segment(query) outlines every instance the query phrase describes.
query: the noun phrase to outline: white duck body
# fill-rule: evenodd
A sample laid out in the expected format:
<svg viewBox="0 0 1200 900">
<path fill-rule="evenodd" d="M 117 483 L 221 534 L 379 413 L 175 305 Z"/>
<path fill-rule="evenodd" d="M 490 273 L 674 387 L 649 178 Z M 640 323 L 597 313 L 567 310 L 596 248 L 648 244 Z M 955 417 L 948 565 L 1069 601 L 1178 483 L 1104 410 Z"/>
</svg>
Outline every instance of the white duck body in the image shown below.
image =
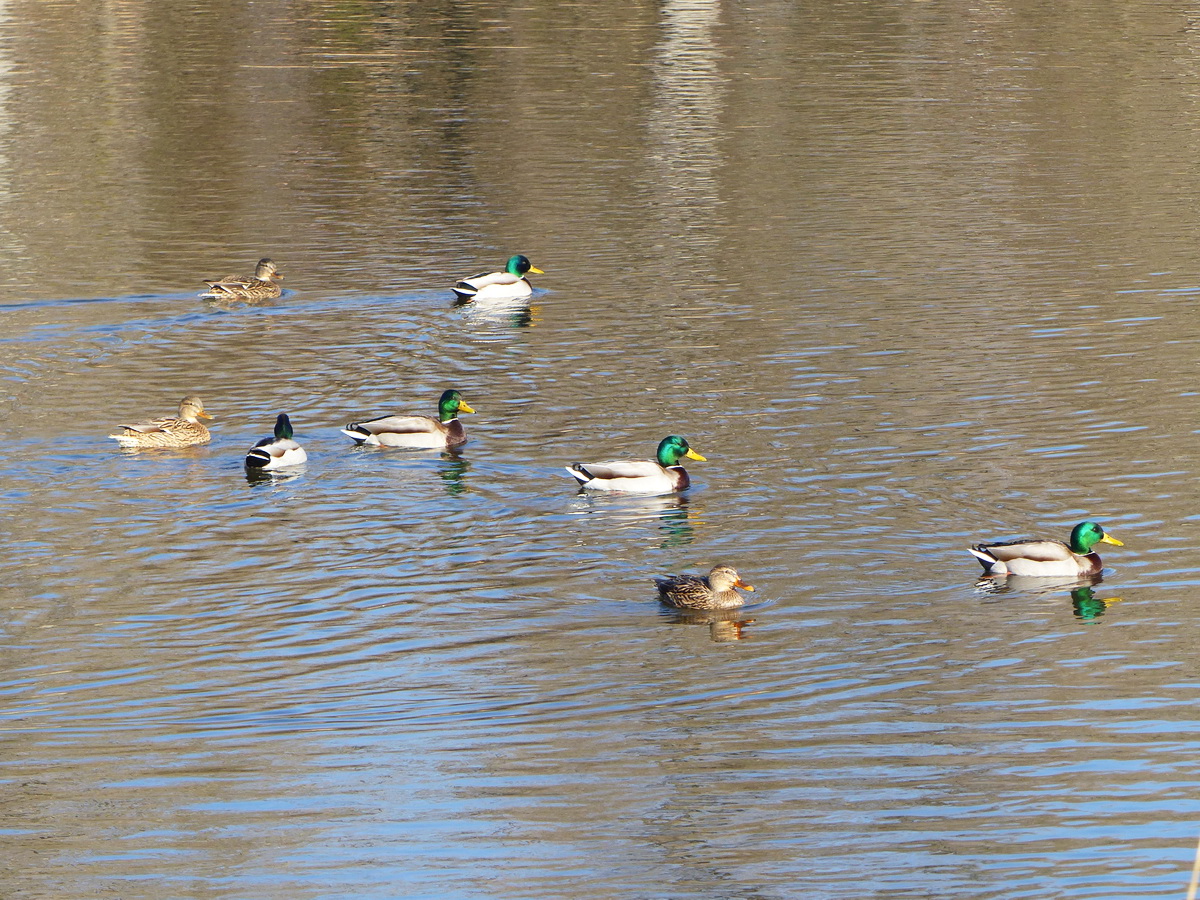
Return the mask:
<svg viewBox="0 0 1200 900">
<path fill-rule="evenodd" d="M 462 398 L 457 390 L 447 389 L 441 396 L 438 403 L 439 417 L 390 415 L 358 423 L 350 423 L 341 431 L 359 444 L 410 449 L 443 449 L 464 444 L 467 439 L 464 428 L 458 417 L 458 412 L 469 413 L 475 412 Z"/>
<path fill-rule="evenodd" d="M 542 270 L 532 265 L 528 258 L 518 253 L 508 260 L 504 271 L 480 273 L 461 280 L 454 286 L 453 291 L 460 301 L 504 302 L 528 298 L 532 293 L 532 286 L 524 276 L 529 272 L 544 274 Z"/>
<path fill-rule="evenodd" d="M 273 436 L 260 440 L 248 452 L 244 464 L 249 469 L 270 470 L 298 465 L 307 461 L 307 455 L 302 446 L 293 439 L 292 427 L 286 414 L 279 414 Z"/>
<path fill-rule="evenodd" d="M 268 470 L 298 465 L 307 461 L 307 454 L 303 447 L 293 440 L 278 440 L 270 438 L 264 438 L 248 452 L 246 462 L 247 467 Z"/>
<path fill-rule="evenodd" d="M 360 444 L 411 449 L 438 449 L 465 443 L 466 437 L 461 423 L 456 417 L 445 424 L 431 417 L 419 416 L 400 416 L 394 415 L 348 425 L 342 432 Z"/>
<path fill-rule="evenodd" d="M 706 458 L 691 449 L 687 441 L 679 435 L 671 435 L 660 441 L 655 460 L 619 460 L 597 463 L 575 463 L 565 469 L 584 489 L 602 491 L 616 491 L 652 495 L 671 493 L 684 490 L 690 485 L 689 473 L 678 463 L 683 457 L 702 461 Z"/>
<path fill-rule="evenodd" d="M 1099 574 L 1103 566 L 1100 556 L 1091 549 L 1099 542 L 1123 547 L 1121 542 L 1106 534 L 1098 524 L 1086 520 L 1074 527 L 1069 544 L 1058 540 L 1032 539 L 974 545 L 969 550 L 982 564 L 987 575 L 1009 575 L 1039 577 L 1062 577 L 1075 578 Z"/>
<path fill-rule="evenodd" d="M 577 463 L 565 468 L 586 490 L 613 491 L 652 495 L 672 493 L 686 489 L 691 483 L 686 471 L 682 466 L 665 467 L 652 460 L 617 460 L 599 463 Z"/>
<path fill-rule="evenodd" d="M 1065 543 L 1051 540 L 1041 540 L 985 545 L 970 548 L 970 552 L 983 564 L 988 574 L 1045 577 L 1080 576 L 1098 573 L 1103 568 L 1098 553 L 1082 555 L 1073 553 Z"/>
<path fill-rule="evenodd" d="M 458 297 L 464 300 L 473 300 L 477 302 L 501 302 L 529 298 L 532 293 L 532 286 L 525 278 L 512 275 L 506 271 L 474 275 L 457 283 L 453 290 Z"/>
</svg>

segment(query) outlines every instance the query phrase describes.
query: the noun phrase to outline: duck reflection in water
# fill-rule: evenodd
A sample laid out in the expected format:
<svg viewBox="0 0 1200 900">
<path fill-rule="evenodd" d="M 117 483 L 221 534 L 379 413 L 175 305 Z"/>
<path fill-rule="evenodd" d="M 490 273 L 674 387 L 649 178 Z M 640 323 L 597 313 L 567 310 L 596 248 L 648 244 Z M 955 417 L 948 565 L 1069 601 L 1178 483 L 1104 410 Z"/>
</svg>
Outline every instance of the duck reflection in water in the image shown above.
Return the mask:
<svg viewBox="0 0 1200 900">
<path fill-rule="evenodd" d="M 660 614 L 674 624 L 685 625 L 708 625 L 711 640 L 718 643 L 738 641 L 744 638 L 744 629 L 755 622 L 755 618 L 742 609 L 712 610 L 691 610 L 679 609 L 663 606 Z"/>
<path fill-rule="evenodd" d="M 1085 621 L 1096 619 L 1103 616 L 1108 606 L 1122 601 L 1122 597 L 1096 598 L 1092 587 L 1076 587 L 1071 593 L 1073 611 L 1077 619 Z"/>
<path fill-rule="evenodd" d="M 452 496 L 460 496 L 468 490 L 468 486 L 463 480 L 469 469 L 469 463 L 458 450 L 451 449 L 441 453 L 438 471 L 448 494 Z"/>
<path fill-rule="evenodd" d="M 534 327 L 541 321 L 540 308 L 535 304 L 530 304 L 527 299 L 498 302 L 465 300 L 460 298 L 454 301 L 453 306 L 462 310 L 473 331 L 486 335 L 488 331 L 514 330 Z"/>
<path fill-rule="evenodd" d="M 672 498 L 663 498 L 673 501 L 664 505 L 664 509 L 659 522 L 659 531 L 664 534 L 664 538 L 660 544 L 661 549 L 684 547 L 694 540 L 695 527 L 693 522 L 689 519 L 688 498 L 677 496 Z"/>
<path fill-rule="evenodd" d="M 303 463 L 283 469 L 272 470 L 243 467 L 243 471 L 247 482 L 250 486 L 273 485 L 279 485 L 299 477 L 305 473 L 306 467 Z"/>
<path fill-rule="evenodd" d="M 578 513 L 600 515 L 611 521 L 612 525 L 619 528 L 656 522 L 663 538 L 659 546 L 663 549 L 683 547 L 694 541 L 696 525 L 703 524 L 696 514 L 703 509 L 686 496 L 677 494 L 654 496 L 631 494 L 598 494 L 581 491 L 574 499 L 571 509 Z"/>
<path fill-rule="evenodd" d="M 1009 576 L 999 579 L 984 576 L 975 583 L 978 592 L 991 596 L 1010 593 L 1025 593 L 1042 595 L 1068 593 L 1071 598 L 1074 615 L 1081 620 L 1087 621 L 1101 617 L 1110 605 L 1123 601 L 1119 596 L 1100 598 L 1095 595 L 1094 587 L 1104 580 L 1100 574 L 1071 579 L 1050 579 L 1032 576 Z"/>
</svg>

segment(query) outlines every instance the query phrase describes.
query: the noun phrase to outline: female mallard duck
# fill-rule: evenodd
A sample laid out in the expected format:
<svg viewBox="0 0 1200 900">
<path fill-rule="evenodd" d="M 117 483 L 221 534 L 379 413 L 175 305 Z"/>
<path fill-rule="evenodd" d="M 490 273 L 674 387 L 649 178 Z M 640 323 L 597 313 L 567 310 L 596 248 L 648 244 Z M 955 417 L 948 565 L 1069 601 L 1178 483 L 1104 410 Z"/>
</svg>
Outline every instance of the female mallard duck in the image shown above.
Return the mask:
<svg viewBox="0 0 1200 900">
<path fill-rule="evenodd" d="M 210 431 L 198 420 L 203 419 L 210 420 L 214 417 L 206 412 L 199 397 L 191 396 L 180 401 L 178 417 L 164 417 L 145 423 L 118 426 L 119 430 L 109 435 L 125 448 L 175 448 L 208 443 L 211 439 Z"/>
<path fill-rule="evenodd" d="M 1035 539 L 975 545 L 969 551 L 980 561 L 987 575 L 1077 577 L 1098 574 L 1102 568 L 1101 557 L 1091 549 L 1099 542 L 1123 547 L 1122 542 L 1107 535 L 1097 523 L 1086 521 L 1074 526 L 1068 543 L 1055 540 L 1041 540 Z"/>
<path fill-rule="evenodd" d="M 718 565 L 713 567 L 707 576 L 684 575 L 655 579 L 661 601 L 670 606 L 683 609 L 728 609 L 744 606 L 745 600 L 734 588 L 753 592 L 756 588 L 743 582 L 735 569 L 726 565 Z"/>
<path fill-rule="evenodd" d="M 473 275 L 460 281 L 454 286 L 453 291 L 461 301 L 500 301 L 526 298 L 532 294 L 532 287 L 525 277 L 527 273 L 544 274 L 543 270 L 533 266 L 528 258 L 519 254 L 508 258 L 505 271 Z"/>
<path fill-rule="evenodd" d="M 306 451 L 293 439 L 293 428 L 287 415 L 282 413 L 276 419 L 273 436 L 261 439 L 249 450 L 245 460 L 245 465 L 248 469 L 271 470 L 304 463 L 307 459 Z"/>
<path fill-rule="evenodd" d="M 575 463 L 566 469 L 584 489 L 618 491 L 648 494 L 662 494 L 685 490 L 691 482 L 686 471 L 678 462 L 684 457 L 705 462 L 705 457 L 690 448 L 685 438 L 672 434 L 661 441 L 657 451 L 657 460 L 622 460 L 599 463 Z"/>
<path fill-rule="evenodd" d="M 457 390 L 445 390 L 439 401 L 439 418 L 420 416 L 387 416 L 360 423 L 350 423 L 341 431 L 358 443 L 415 449 L 435 449 L 457 446 L 466 442 L 465 430 L 458 418 L 458 413 L 472 413 L 476 412 L 461 397 Z"/>
<path fill-rule="evenodd" d="M 210 289 L 199 296 L 203 298 L 235 300 L 258 300 L 276 298 L 283 292 L 276 282 L 284 277 L 270 258 L 263 258 L 258 262 L 254 276 L 241 276 L 231 275 L 219 280 L 204 282 Z"/>
</svg>

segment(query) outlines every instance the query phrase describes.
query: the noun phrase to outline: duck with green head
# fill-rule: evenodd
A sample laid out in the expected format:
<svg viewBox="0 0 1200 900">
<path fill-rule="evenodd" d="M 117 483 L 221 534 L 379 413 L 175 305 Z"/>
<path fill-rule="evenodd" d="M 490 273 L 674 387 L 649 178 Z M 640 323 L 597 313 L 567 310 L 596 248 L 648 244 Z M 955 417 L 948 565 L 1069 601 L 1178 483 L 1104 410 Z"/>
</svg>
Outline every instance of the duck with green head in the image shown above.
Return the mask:
<svg viewBox="0 0 1200 900">
<path fill-rule="evenodd" d="M 263 438 L 249 450 L 245 460 L 245 465 L 248 469 L 265 470 L 272 470 L 289 466 L 299 465 L 307 460 L 307 454 L 301 445 L 294 440 L 294 432 L 289 417 L 282 412 L 277 418 L 272 437 Z"/>
<path fill-rule="evenodd" d="M 1079 523 L 1072 531 L 1069 542 L 1041 539 L 1031 539 L 975 545 L 969 550 L 982 564 L 987 575 L 1045 576 L 1052 577 L 1077 577 L 1098 574 L 1102 569 L 1101 557 L 1093 549 L 1098 542 L 1123 547 L 1122 542 L 1106 534 L 1101 526 L 1094 522 L 1087 521 Z"/>
<path fill-rule="evenodd" d="M 517 254 L 508 259 L 505 270 L 500 272 L 486 272 L 471 276 L 460 281 L 454 286 L 453 291 L 461 302 L 473 301 L 504 301 L 528 298 L 532 292 L 531 285 L 525 276 L 529 273 L 544 274 L 542 270 L 533 265 L 525 255 Z"/>
<path fill-rule="evenodd" d="M 443 449 L 464 444 L 467 440 L 464 428 L 458 418 L 458 414 L 476 412 L 462 398 L 458 390 L 445 390 L 438 403 L 439 417 L 391 415 L 359 423 L 350 423 L 341 431 L 360 444 L 415 449 Z"/>
<path fill-rule="evenodd" d="M 676 434 L 663 439 L 659 444 L 655 460 L 620 460 L 597 463 L 575 463 L 565 469 L 584 489 L 649 494 L 662 494 L 685 490 L 691 484 L 688 474 L 679 461 L 684 458 L 705 461 L 705 457 L 691 449 L 686 439 Z"/>
</svg>

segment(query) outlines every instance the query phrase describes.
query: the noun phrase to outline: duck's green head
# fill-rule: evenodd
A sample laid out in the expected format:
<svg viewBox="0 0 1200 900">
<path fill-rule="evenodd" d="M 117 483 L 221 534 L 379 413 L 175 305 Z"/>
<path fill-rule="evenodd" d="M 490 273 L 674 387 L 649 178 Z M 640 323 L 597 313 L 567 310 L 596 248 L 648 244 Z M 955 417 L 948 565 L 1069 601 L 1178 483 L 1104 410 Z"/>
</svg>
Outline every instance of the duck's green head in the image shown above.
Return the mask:
<svg viewBox="0 0 1200 900">
<path fill-rule="evenodd" d="M 1099 524 L 1087 520 L 1077 525 L 1072 531 L 1069 543 L 1070 549 L 1077 554 L 1085 555 L 1090 553 L 1095 544 L 1104 543 L 1123 547 L 1123 542 L 1107 535 Z"/>
<path fill-rule="evenodd" d="M 294 433 L 288 414 L 280 413 L 277 418 L 274 429 L 274 436 L 277 440 L 292 439 Z"/>
<path fill-rule="evenodd" d="M 658 446 L 657 457 L 659 464 L 666 467 L 677 465 L 682 458 L 687 458 L 700 461 L 706 461 L 705 457 L 691 449 L 686 439 L 677 435 L 672 435 L 663 439 Z"/>
<path fill-rule="evenodd" d="M 518 254 L 509 258 L 506 265 L 506 271 L 511 274 L 517 277 L 524 277 L 526 273 L 544 274 L 543 270 L 534 266 L 526 256 Z"/>
<path fill-rule="evenodd" d="M 457 417 L 458 413 L 472 413 L 476 412 L 461 397 L 460 393 L 456 390 L 445 390 L 441 396 L 439 403 L 439 417 L 441 422 L 447 422 Z"/>
</svg>

